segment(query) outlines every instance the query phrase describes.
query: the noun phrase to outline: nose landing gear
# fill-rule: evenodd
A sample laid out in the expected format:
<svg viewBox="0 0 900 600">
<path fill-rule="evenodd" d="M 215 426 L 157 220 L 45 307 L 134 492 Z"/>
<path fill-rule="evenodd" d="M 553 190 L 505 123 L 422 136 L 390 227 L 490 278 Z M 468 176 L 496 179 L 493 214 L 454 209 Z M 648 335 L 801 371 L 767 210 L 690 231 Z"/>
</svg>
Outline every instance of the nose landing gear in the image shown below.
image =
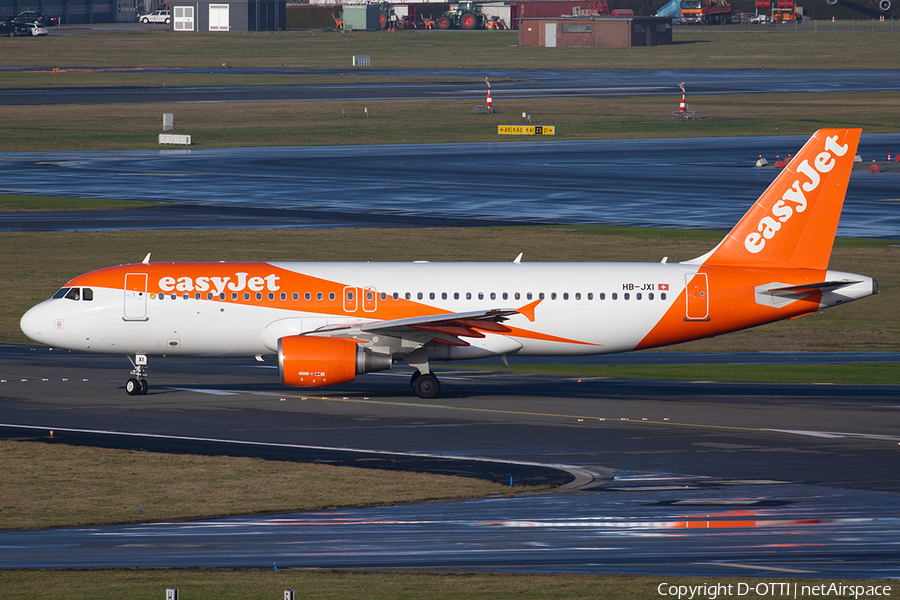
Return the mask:
<svg viewBox="0 0 900 600">
<path fill-rule="evenodd" d="M 126 381 L 125 388 L 127 394 L 132 396 L 137 395 L 146 395 L 149 388 L 149 384 L 145 378 L 148 370 L 147 365 L 148 363 L 146 355 L 138 354 L 133 361 L 129 358 L 134 368 L 130 374 L 134 376 Z"/>
</svg>

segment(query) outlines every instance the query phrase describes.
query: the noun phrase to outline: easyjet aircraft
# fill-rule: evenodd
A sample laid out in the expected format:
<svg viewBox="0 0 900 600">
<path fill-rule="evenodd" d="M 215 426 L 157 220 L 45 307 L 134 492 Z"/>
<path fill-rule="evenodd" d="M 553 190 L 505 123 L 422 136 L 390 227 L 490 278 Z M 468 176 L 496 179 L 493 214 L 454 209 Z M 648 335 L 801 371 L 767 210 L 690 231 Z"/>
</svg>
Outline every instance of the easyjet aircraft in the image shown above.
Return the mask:
<svg viewBox="0 0 900 600">
<path fill-rule="evenodd" d="M 30 310 L 21 318 L 21 328 L 31 339 L 62 348 L 133 356 L 134 371 L 124 387 L 129 394 L 146 394 L 147 355 L 277 355 L 281 381 L 290 386 L 317 387 L 352 381 L 357 374 L 386 370 L 399 361 L 417 369 L 410 382 L 415 393 L 424 398 L 435 397 L 441 389 L 430 362 L 513 355 L 593 355 L 651 348 L 712 336 L 811 313 L 877 293 L 877 283 L 871 277 L 827 270 L 829 259 L 861 130 L 827 129 L 815 134 L 721 243 L 704 256 L 681 263 L 521 263 L 521 256 L 510 263 L 150 263 L 148 256 L 143 263 L 106 268 L 75 277 L 50 298 Z"/>
</svg>

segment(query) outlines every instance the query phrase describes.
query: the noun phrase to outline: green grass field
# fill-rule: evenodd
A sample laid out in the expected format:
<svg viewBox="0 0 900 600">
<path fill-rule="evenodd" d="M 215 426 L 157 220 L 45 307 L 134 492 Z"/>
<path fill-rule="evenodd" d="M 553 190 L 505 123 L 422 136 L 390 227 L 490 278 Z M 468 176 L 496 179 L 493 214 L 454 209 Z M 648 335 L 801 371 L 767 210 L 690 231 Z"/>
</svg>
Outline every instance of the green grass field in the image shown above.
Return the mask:
<svg viewBox="0 0 900 600">
<path fill-rule="evenodd" d="M 18 126 L 0 130 L 0 146 L 8 151 L 94 150 L 115 149 L 160 149 L 158 141 L 164 111 L 174 113 L 176 133 L 191 134 L 193 148 L 272 146 L 501 142 L 523 141 L 521 136 L 498 135 L 498 125 L 522 125 L 522 112 L 530 114 L 535 125 L 555 125 L 557 134 L 549 140 L 572 140 L 629 138 L 669 138 L 774 135 L 808 135 L 823 127 L 862 127 L 865 133 L 885 133 L 900 130 L 900 95 L 888 93 L 772 94 L 689 97 L 689 106 L 704 118 L 690 121 L 667 118 L 678 106 L 680 94 L 674 85 L 671 97 L 615 99 L 579 98 L 539 99 L 507 99 L 495 94 L 495 105 L 503 111 L 499 114 L 470 114 L 475 102 L 462 100 L 398 101 L 273 102 L 222 103 L 212 112 L 207 104 L 127 104 L 6 106 L 3 113 Z M 747 148 L 748 165 L 756 161 L 757 149 Z M 52 176 L 53 164 L 47 164 L 48 176 Z M 797 148 L 784 148 L 784 154 Z"/>
<path fill-rule="evenodd" d="M 698 27 L 673 34 L 672 46 L 616 48 L 546 48 L 518 46 L 518 32 L 409 31 L 397 32 L 346 32 L 326 31 L 182 34 L 170 31 L 94 32 L 81 35 L 52 36 L 38 40 L 0 38 L 0 66 L 37 66 L 51 68 L 130 68 L 177 67 L 210 69 L 229 68 L 318 68 L 365 71 L 351 68 L 353 55 L 370 55 L 374 69 L 670 69 L 674 67 L 692 69 L 896 69 L 895 52 L 900 33 L 829 33 L 794 35 L 787 33 L 763 33 L 758 28 L 745 33 L 739 27 L 726 34 Z M 72 73 L 59 72 L 53 77 L 74 78 Z"/>
<path fill-rule="evenodd" d="M 43 438 L 43 442 L 0 440 L 0 472 L 5 473 L 0 507 L 0 530 L 26 529 L 177 520 L 218 516 L 320 510 L 351 506 L 383 505 L 453 498 L 471 498 L 538 490 L 524 486 L 513 487 L 472 478 L 247 458 L 174 454 L 69 446 Z"/>
<path fill-rule="evenodd" d="M 773 597 L 755 594 L 756 577 L 698 578 L 651 576 L 515 575 L 508 574 L 311 572 L 299 570 L 235 570 L 189 569 L 184 570 L 54 571 L 39 573 L 32 571 L 0 571 L 0 587 L 12 598 L 27 598 L 31 600 L 120 600 L 157 600 L 165 597 L 165 589 L 175 587 L 184 600 L 269 600 L 283 598 L 284 589 L 295 589 L 296 597 L 311 600 L 486 600 L 649 600 L 676 596 L 660 596 L 658 589 L 662 582 L 670 586 L 696 586 L 717 583 L 737 589 L 739 583 L 750 583 L 750 592 L 739 597 L 749 600 L 760 600 Z M 882 586 L 887 585 L 896 590 L 896 581 L 863 581 L 841 580 L 844 585 Z M 795 581 L 800 585 L 828 585 L 828 581 L 809 579 L 790 579 L 780 572 L 776 581 Z M 771 576 L 763 581 L 775 581 Z"/>
</svg>

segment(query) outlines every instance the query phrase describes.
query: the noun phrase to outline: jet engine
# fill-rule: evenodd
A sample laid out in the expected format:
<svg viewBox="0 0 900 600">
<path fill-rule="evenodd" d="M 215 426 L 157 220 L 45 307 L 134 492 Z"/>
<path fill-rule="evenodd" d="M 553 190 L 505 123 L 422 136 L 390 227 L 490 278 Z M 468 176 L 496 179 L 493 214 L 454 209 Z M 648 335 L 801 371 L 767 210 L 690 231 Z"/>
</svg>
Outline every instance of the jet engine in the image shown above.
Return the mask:
<svg viewBox="0 0 900 600">
<path fill-rule="evenodd" d="M 353 381 L 357 374 L 390 369 L 392 364 L 391 355 L 376 353 L 360 346 L 356 341 L 343 338 L 317 337 L 297 335 L 280 338 L 278 342 L 278 362 L 280 379 L 283 384 L 298 387 L 320 387 Z"/>
</svg>

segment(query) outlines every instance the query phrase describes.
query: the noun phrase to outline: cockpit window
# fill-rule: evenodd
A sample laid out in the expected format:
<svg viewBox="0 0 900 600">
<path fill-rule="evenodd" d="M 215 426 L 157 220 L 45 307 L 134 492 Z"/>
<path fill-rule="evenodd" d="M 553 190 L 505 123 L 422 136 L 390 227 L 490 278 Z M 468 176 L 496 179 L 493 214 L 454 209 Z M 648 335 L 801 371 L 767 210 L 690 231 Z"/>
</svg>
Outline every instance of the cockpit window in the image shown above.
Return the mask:
<svg viewBox="0 0 900 600">
<path fill-rule="evenodd" d="M 74 287 L 69 289 L 68 293 L 65 294 L 65 298 L 77 301 L 80 300 L 80 288 Z"/>
<path fill-rule="evenodd" d="M 63 287 L 55 293 L 52 297 L 53 299 L 57 299 L 62 298 L 67 294 L 70 289 L 71 288 Z"/>
<path fill-rule="evenodd" d="M 82 300 L 85 301 L 92 301 L 93 299 L 93 290 L 90 288 L 83 288 L 82 291 Z"/>
</svg>

